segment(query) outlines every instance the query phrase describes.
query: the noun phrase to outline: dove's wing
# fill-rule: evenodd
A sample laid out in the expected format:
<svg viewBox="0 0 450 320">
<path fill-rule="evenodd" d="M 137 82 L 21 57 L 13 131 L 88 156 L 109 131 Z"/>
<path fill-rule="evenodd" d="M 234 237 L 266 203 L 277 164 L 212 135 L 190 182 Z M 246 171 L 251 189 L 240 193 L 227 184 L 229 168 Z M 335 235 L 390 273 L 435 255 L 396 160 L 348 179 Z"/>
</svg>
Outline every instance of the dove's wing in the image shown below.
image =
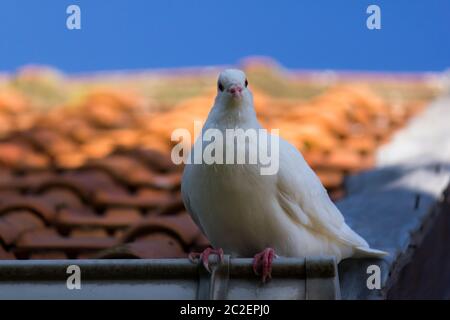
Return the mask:
<svg viewBox="0 0 450 320">
<path fill-rule="evenodd" d="M 203 233 L 204 235 L 205 233 L 202 227 L 196 214 L 193 210 L 191 206 L 189 196 L 187 192 L 188 188 L 190 188 L 189 183 L 193 179 L 189 177 L 191 168 L 187 165 L 184 170 L 182 181 L 181 189 L 182 199 L 184 203 L 186 209 L 190 215 L 193 220 Z"/>
<path fill-rule="evenodd" d="M 368 246 L 366 241 L 347 226 L 341 213 L 330 199 L 325 189 L 317 176 L 308 165 L 297 149 L 287 142 L 280 138 L 280 165 L 277 185 L 279 202 L 285 212 L 289 215 L 293 222 L 309 229 L 313 232 L 319 233 L 344 244 L 351 246 Z"/>
</svg>

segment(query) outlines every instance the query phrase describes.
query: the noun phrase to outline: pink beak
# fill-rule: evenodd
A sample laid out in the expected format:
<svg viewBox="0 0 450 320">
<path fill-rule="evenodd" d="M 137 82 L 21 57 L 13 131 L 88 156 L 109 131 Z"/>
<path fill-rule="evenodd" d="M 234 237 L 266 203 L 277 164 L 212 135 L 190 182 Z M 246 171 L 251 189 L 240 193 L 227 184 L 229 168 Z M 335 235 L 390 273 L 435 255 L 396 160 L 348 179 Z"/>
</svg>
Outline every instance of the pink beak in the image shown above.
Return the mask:
<svg viewBox="0 0 450 320">
<path fill-rule="evenodd" d="M 241 96 L 241 95 L 243 88 L 241 86 L 237 85 L 232 85 L 227 91 L 235 97 Z"/>
</svg>

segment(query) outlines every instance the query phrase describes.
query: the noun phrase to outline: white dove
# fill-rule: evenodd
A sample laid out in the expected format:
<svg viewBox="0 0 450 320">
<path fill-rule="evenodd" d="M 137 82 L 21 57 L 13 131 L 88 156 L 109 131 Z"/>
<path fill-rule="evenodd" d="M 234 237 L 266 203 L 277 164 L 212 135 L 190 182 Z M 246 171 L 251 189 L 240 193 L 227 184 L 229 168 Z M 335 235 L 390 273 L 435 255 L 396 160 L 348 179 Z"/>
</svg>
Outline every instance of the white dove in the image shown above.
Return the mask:
<svg viewBox="0 0 450 320">
<path fill-rule="evenodd" d="M 209 240 L 214 248 L 208 248 L 202 253 L 192 253 L 189 258 L 199 255 L 208 271 L 208 259 L 210 254 L 215 253 L 222 258 L 224 252 L 235 257 L 245 257 L 254 256 L 253 269 L 256 274 L 261 274 L 264 283 L 271 275 L 271 264 L 276 252 L 278 256 L 299 257 L 328 255 L 335 256 L 337 261 L 350 257 L 381 257 L 388 253 L 370 248 L 368 243 L 345 223 L 343 216 L 331 200 L 321 182 L 296 148 L 285 140 L 277 137 L 279 144 L 279 167 L 277 173 L 270 175 L 262 175 L 260 170 L 261 164 L 225 164 L 217 163 L 185 164 L 181 188 L 184 204 L 193 219 Z M 206 122 L 190 153 L 189 159 L 193 159 L 196 144 L 206 143 L 202 133 L 209 129 L 219 130 L 226 136 L 225 129 L 263 130 L 257 119 L 253 104 L 253 98 L 244 72 L 236 69 L 228 69 L 221 73 L 218 80 L 218 92 Z M 215 140 L 209 143 L 223 143 L 224 155 L 232 149 L 244 147 L 247 154 L 255 149 L 249 147 L 258 142 L 250 137 L 245 146 L 237 145 L 239 139 L 219 141 Z M 198 150 L 205 150 L 204 146 Z"/>
</svg>

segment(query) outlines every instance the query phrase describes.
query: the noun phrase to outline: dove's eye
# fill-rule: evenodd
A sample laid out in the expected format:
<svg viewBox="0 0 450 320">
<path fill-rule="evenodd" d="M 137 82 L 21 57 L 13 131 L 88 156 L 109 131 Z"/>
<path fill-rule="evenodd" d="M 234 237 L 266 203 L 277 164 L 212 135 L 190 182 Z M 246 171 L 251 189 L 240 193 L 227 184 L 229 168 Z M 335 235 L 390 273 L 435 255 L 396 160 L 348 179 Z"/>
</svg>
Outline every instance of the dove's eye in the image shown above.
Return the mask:
<svg viewBox="0 0 450 320">
<path fill-rule="evenodd" d="M 249 86 L 248 85 L 248 81 L 249 80 L 245 79 L 245 87 Z"/>
<path fill-rule="evenodd" d="M 221 82 L 218 82 L 218 88 L 221 92 L 222 90 L 223 92 L 224 88 Z"/>
</svg>

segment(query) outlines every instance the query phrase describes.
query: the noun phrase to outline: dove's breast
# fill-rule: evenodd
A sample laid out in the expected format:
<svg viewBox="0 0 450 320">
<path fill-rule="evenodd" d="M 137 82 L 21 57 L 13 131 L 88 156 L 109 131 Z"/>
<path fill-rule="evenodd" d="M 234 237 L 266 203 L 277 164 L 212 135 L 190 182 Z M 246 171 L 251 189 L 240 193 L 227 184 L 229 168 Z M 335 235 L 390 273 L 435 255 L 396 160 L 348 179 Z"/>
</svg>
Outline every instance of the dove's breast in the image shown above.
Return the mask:
<svg viewBox="0 0 450 320">
<path fill-rule="evenodd" d="M 340 249 L 336 247 L 327 239 L 293 222 L 289 216 L 280 205 L 277 185 L 278 175 L 262 175 L 258 164 L 190 164 L 185 167 L 182 184 L 183 197 L 188 203 L 187 208 L 215 248 L 223 248 L 226 253 L 238 256 L 250 257 L 268 247 L 273 248 L 278 255 L 302 257 L 313 254 L 323 253 L 340 255 Z M 229 150 L 229 146 L 225 146 L 224 151 Z"/>
<path fill-rule="evenodd" d="M 232 253 L 236 255 L 242 255 L 251 256 L 265 248 L 266 243 L 263 236 L 277 220 L 275 216 L 269 217 L 272 213 L 270 195 L 267 189 L 271 183 L 266 183 L 274 177 L 265 177 L 259 176 L 257 167 L 253 165 L 191 165 L 189 176 L 191 180 L 184 189 L 189 198 L 190 208 L 197 217 L 199 223 L 214 247 L 222 247 L 226 253 Z"/>
</svg>

